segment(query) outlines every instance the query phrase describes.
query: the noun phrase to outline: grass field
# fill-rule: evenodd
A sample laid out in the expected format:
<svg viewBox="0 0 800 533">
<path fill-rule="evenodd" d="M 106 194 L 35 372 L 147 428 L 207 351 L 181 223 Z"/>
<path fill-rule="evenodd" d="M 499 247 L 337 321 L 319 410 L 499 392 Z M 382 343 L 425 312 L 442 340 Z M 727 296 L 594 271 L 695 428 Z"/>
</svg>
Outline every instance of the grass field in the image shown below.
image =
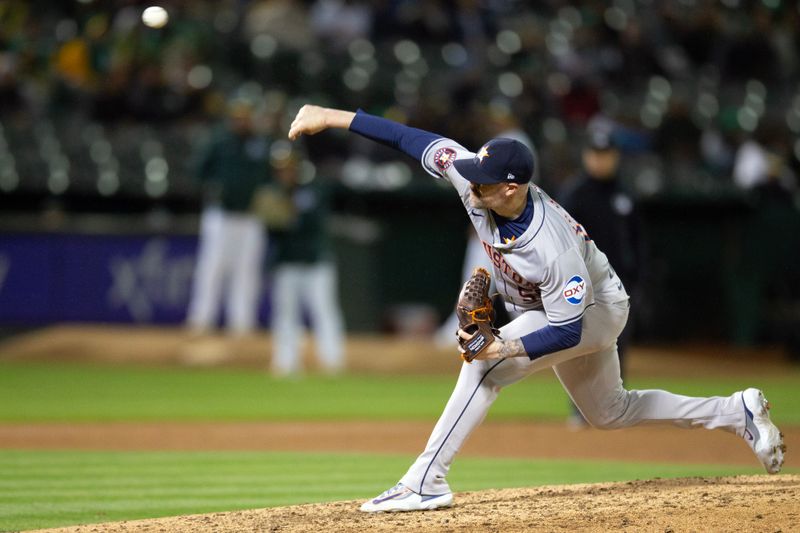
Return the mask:
<svg viewBox="0 0 800 533">
<path fill-rule="evenodd" d="M 369 420 L 436 419 L 456 382 L 454 376 L 345 376 L 336 378 L 310 377 L 298 381 L 276 380 L 252 370 L 125 367 L 78 364 L 0 363 L 0 421 L 72 421 L 195 420 L 227 421 L 240 420 Z M 776 423 L 800 425 L 800 368 L 778 377 L 676 378 L 630 380 L 629 388 L 662 388 L 686 395 L 726 395 L 749 386 L 760 386 L 774 405 L 781 406 L 772 413 Z M 540 373 L 502 391 L 490 414 L 491 419 L 560 419 L 568 414 L 566 395 L 552 373 Z"/>
<path fill-rule="evenodd" d="M 0 450 L 0 531 L 11 530 L 335 500 L 364 498 L 388 487 L 407 468 L 413 457 L 392 455 L 253 452 L 99 452 Z M 435 420 L 454 386 L 454 376 L 345 376 L 337 378 L 311 377 L 298 381 L 275 380 L 253 370 L 157 368 L 79 364 L 0 362 L 0 422 L 315 420 Z M 464 457 L 455 463 L 449 481 L 460 490 L 667 477 L 728 475 L 760 472 L 753 467 L 549 460 L 489 459 Z M 659 387 L 690 395 L 725 395 L 749 385 L 761 386 L 775 405 L 774 419 L 780 424 L 800 425 L 800 371 L 792 370 L 781 376 L 755 378 L 639 379 L 628 385 L 637 388 Z M 552 374 L 542 373 L 509 388 L 500 397 L 489 416 L 494 419 L 562 419 L 567 413 L 566 397 Z"/>
<path fill-rule="evenodd" d="M 0 451 L 0 531 L 27 529 L 73 524 L 210 512 L 349 499 L 362 499 L 388 488 L 408 466 L 412 458 L 408 456 L 243 452 L 136 452 Z M 488 459 L 463 457 L 454 465 L 449 480 L 460 491 L 495 488 L 666 477 L 753 474 L 757 469 L 741 467 L 650 464 L 588 461 Z"/>
</svg>

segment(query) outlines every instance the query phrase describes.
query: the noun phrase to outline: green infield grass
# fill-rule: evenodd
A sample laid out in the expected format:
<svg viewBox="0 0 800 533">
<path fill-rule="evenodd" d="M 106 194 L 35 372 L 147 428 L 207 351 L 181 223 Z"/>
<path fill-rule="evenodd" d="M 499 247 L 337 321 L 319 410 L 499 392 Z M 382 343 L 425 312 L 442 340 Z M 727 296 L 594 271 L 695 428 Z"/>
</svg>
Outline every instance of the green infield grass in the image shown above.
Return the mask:
<svg viewBox="0 0 800 533">
<path fill-rule="evenodd" d="M 405 470 L 413 458 L 409 456 L 244 452 L 101 452 L 0 450 L 0 530 L 11 530 L 347 499 L 365 499 L 389 487 Z M 276 380 L 253 370 L 156 368 L 62 363 L 0 362 L 0 422 L 175 420 L 247 420 L 436 419 L 448 397 L 456 376 L 344 376 L 336 378 L 310 377 L 295 381 Z M 703 475 L 760 474 L 760 468 L 586 461 L 497 459 L 463 457 L 456 462 L 449 478 L 455 491 L 537 485 Z M 800 424 L 799 370 L 778 377 L 670 379 L 635 380 L 628 386 L 642 388 L 658 387 L 693 395 L 725 394 L 752 384 L 763 388 L 774 405 L 773 416 L 779 423 Z M 494 419 L 555 419 L 567 415 L 566 395 L 550 372 L 536 375 L 504 391 L 491 412 Z"/>
<path fill-rule="evenodd" d="M 334 378 L 312 376 L 299 380 L 278 380 L 252 370 L 159 368 L 61 363 L 0 362 L 0 421 L 14 422 L 53 421 L 208 420 L 386 420 L 437 419 L 451 391 L 457 376 L 365 376 L 351 375 Z M 772 416 L 777 423 L 800 425 L 800 369 L 792 369 L 782 376 L 667 378 L 635 379 L 626 384 L 630 388 L 662 388 L 686 395 L 726 395 L 749 386 L 761 387 L 774 406 Z M 504 390 L 490 413 L 490 419 L 560 419 L 568 414 L 566 396 L 552 372 L 542 372 Z"/>
<path fill-rule="evenodd" d="M 154 517 L 236 510 L 305 503 L 370 498 L 393 484 L 413 460 L 412 456 L 356 454 L 326 454 L 259 452 L 101 452 L 0 450 L 0 531 L 18 530 Z M 656 464 L 601 461 L 496 459 L 463 457 L 456 461 L 448 478 L 454 491 L 467 491 L 495 488 L 640 479 L 659 477 L 709 476 L 762 473 L 759 468 L 694 465 Z"/>
</svg>

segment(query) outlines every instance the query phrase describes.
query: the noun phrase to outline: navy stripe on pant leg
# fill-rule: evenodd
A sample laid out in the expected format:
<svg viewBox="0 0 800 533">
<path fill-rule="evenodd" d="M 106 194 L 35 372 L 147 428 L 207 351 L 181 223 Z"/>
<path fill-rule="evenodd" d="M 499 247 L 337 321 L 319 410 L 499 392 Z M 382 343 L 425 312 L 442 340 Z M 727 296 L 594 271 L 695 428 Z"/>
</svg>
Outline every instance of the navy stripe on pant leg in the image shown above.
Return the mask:
<svg viewBox="0 0 800 533">
<path fill-rule="evenodd" d="M 499 361 L 486 371 L 470 396 L 461 412 L 437 450 L 426 469 L 421 481 L 418 493 L 423 496 L 423 491 L 424 481 L 433 463 L 460 420 L 483 382 L 491 371 L 506 359 L 502 359 Z"/>
</svg>

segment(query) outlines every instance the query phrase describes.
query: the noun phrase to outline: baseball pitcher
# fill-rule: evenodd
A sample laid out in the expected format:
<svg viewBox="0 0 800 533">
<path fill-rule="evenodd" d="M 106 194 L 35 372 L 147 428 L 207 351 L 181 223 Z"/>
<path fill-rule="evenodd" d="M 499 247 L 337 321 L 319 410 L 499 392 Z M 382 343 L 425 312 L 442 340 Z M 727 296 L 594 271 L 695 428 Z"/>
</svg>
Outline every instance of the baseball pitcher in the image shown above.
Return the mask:
<svg viewBox="0 0 800 533">
<path fill-rule="evenodd" d="M 625 390 L 621 379 L 616 340 L 626 323 L 629 309 L 628 294 L 614 270 L 582 226 L 541 189 L 530 183 L 536 163 L 530 150 L 517 141 L 494 137 L 474 153 L 448 138 L 368 114 L 306 105 L 298 113 L 288 134 L 291 139 L 333 128 L 344 128 L 397 149 L 418 160 L 429 175 L 448 181 L 459 195 L 491 261 L 496 285 L 513 320 L 498 331 L 485 323 L 491 316 L 481 292 L 488 283 L 488 272 L 478 270 L 462 291 L 459 301 L 464 319 L 458 333 L 464 363 L 454 390 L 423 451 L 398 484 L 360 506 L 366 512 L 428 510 L 452 505 L 453 497 L 446 478 L 451 462 L 469 435 L 484 418 L 501 389 L 537 371 L 551 367 L 574 403 L 592 426 L 605 429 L 628 427 L 647 422 L 669 424 L 685 428 L 723 429 L 744 438 L 769 473 L 781 470 L 785 448 L 779 429 L 769 420 L 768 405 L 761 391 L 752 388 L 724 397 L 697 398 L 677 395 L 661 390 Z"/>
</svg>

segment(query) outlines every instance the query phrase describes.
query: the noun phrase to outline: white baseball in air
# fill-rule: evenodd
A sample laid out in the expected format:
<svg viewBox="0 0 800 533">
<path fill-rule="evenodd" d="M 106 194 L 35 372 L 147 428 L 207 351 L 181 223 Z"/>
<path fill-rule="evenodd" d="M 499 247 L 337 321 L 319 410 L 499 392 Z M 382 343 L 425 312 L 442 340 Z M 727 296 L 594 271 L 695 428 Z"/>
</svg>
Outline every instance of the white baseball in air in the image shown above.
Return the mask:
<svg viewBox="0 0 800 533">
<path fill-rule="evenodd" d="M 160 6 L 149 6 L 142 13 L 142 20 L 145 25 L 152 28 L 160 28 L 166 25 L 169 19 L 169 16 L 166 10 Z"/>
</svg>

